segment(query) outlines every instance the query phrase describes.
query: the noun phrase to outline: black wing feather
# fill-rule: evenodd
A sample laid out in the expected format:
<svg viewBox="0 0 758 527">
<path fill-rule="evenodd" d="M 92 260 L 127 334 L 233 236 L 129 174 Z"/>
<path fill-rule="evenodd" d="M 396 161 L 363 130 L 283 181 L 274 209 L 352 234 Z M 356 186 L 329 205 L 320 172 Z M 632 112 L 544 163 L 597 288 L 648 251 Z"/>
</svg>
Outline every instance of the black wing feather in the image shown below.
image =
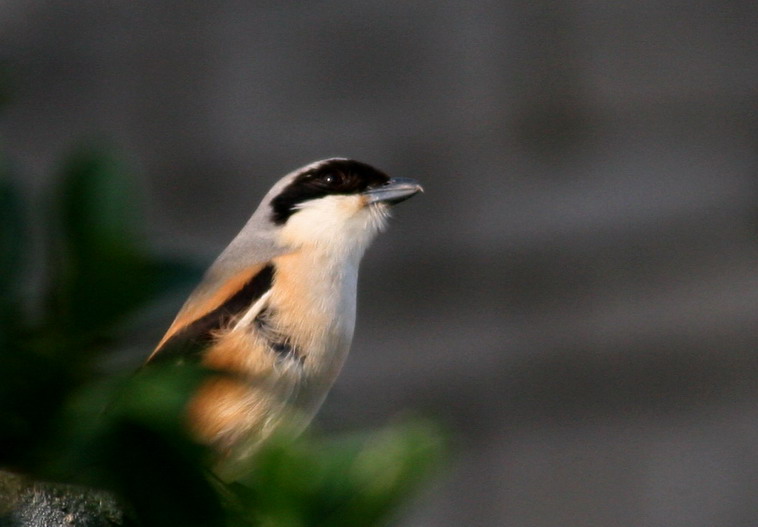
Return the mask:
<svg viewBox="0 0 758 527">
<path fill-rule="evenodd" d="M 217 331 L 229 325 L 232 320 L 239 316 L 271 288 L 275 270 L 273 264 L 268 264 L 256 274 L 236 293 L 231 296 L 223 303 L 213 310 L 184 327 L 169 338 L 156 352 L 147 363 L 178 362 L 196 362 L 200 360 L 204 351 L 212 342 Z"/>
</svg>

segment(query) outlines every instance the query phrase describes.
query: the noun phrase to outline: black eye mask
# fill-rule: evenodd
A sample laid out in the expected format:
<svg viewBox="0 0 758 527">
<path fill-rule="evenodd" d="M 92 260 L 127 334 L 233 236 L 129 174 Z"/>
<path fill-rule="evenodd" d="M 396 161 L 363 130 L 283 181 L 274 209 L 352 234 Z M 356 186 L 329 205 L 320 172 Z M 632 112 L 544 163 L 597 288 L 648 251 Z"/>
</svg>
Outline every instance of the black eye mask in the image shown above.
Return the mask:
<svg viewBox="0 0 758 527">
<path fill-rule="evenodd" d="M 339 159 L 330 161 L 300 174 L 271 202 L 272 214 L 272 221 L 278 225 L 284 224 L 297 209 L 297 205 L 310 200 L 317 199 L 330 195 L 350 195 L 359 194 L 371 188 L 382 186 L 389 181 L 389 177 L 385 174 L 367 164 L 356 161 Z"/>
</svg>

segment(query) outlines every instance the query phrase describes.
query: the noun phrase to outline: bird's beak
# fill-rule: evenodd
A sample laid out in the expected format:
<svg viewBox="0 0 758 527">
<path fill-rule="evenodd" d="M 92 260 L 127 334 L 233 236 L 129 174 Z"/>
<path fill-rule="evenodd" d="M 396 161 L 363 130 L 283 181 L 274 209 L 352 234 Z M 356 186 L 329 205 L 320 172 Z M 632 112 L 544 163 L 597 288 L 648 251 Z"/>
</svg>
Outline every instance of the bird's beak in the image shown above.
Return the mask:
<svg viewBox="0 0 758 527">
<path fill-rule="evenodd" d="M 367 190 L 363 194 L 368 204 L 375 203 L 384 203 L 393 205 L 407 199 L 424 190 L 416 180 L 408 178 L 392 178 L 385 185 Z"/>
</svg>

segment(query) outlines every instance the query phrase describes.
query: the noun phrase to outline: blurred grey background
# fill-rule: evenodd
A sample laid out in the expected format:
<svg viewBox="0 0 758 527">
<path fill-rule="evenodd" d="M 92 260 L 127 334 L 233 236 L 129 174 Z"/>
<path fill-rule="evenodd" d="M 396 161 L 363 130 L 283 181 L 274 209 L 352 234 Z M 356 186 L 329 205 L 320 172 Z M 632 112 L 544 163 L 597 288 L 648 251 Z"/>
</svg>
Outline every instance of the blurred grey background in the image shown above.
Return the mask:
<svg viewBox="0 0 758 527">
<path fill-rule="evenodd" d="M 363 266 L 357 335 L 351 357 L 318 422 L 323 430 L 381 426 L 394 416 L 413 411 L 441 418 L 455 435 L 454 455 L 445 474 L 398 519 L 397 526 L 758 526 L 758 3 L 749 1 L 391 2 L 95 1 L 3 0 L 0 4 L 0 58 L 13 76 L 12 100 L 0 116 L 0 141 L 22 169 L 30 194 L 44 196 L 59 160 L 82 138 L 107 138 L 127 154 L 148 195 L 151 245 L 209 262 L 237 232 L 275 178 L 313 160 L 340 154 L 369 162 L 393 175 L 420 178 L 428 192 L 398 207 L 391 229 L 371 248 Z M 155 316 L 144 347 L 154 344 L 183 299 L 183 291 Z"/>
</svg>

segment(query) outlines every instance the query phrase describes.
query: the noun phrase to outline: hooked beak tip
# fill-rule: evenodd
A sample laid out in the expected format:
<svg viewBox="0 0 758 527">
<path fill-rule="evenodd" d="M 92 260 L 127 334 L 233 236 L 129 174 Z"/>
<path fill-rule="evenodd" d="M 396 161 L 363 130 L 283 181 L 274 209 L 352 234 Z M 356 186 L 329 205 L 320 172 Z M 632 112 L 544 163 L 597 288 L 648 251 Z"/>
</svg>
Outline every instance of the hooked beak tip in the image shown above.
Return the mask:
<svg viewBox="0 0 758 527">
<path fill-rule="evenodd" d="M 369 203 L 384 203 L 392 205 L 396 204 L 408 199 L 419 192 L 424 192 L 423 188 L 416 180 L 408 178 L 394 178 L 389 180 L 386 184 L 380 187 L 369 190 L 363 193 Z"/>
</svg>

